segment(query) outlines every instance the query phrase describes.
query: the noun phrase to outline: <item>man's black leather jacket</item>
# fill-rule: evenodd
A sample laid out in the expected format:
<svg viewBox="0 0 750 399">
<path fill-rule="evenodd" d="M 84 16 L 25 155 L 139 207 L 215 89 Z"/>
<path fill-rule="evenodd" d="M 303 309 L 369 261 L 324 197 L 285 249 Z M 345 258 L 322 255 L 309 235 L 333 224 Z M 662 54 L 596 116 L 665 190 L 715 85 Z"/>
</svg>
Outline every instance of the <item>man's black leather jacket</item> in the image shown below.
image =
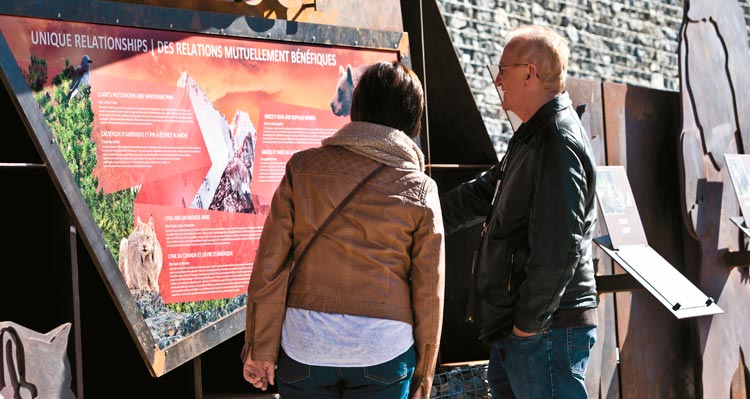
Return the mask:
<svg viewBox="0 0 750 399">
<path fill-rule="evenodd" d="M 478 289 L 481 300 L 481 339 L 489 341 L 505 336 L 514 325 L 525 332 L 539 332 L 549 328 L 558 309 L 584 309 L 597 307 L 597 297 L 592 260 L 592 239 L 597 213 L 595 199 L 595 163 L 589 140 L 567 93 L 562 93 L 540 108 L 529 121 L 521 125 L 510 141 L 507 153 L 502 161 L 470 182 L 464 183 L 440 197 L 446 233 L 484 221 L 486 228 L 481 245 L 478 269 Z"/>
</svg>

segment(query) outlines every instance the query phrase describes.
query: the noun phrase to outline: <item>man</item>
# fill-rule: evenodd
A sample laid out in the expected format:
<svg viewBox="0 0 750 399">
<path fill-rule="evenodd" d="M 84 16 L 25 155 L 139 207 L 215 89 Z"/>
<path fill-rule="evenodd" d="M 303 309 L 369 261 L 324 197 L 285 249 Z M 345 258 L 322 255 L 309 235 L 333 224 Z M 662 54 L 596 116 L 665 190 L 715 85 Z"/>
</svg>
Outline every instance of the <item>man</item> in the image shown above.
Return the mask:
<svg viewBox="0 0 750 399">
<path fill-rule="evenodd" d="M 596 219 L 595 190 L 595 165 L 589 140 L 565 90 L 565 83 L 569 50 L 563 38 L 550 29 L 533 26 L 525 26 L 513 30 L 501 58 L 496 84 L 503 92 L 503 108 L 516 114 L 523 122 L 510 141 L 508 150 L 501 162 L 471 181 L 460 185 L 441 197 L 446 233 L 485 220 L 476 273 L 477 288 L 481 299 L 481 320 L 480 339 L 492 345 L 488 375 L 493 398 L 587 398 L 584 377 L 590 350 L 596 339 L 596 311 L 597 301 L 591 243 Z"/>
</svg>

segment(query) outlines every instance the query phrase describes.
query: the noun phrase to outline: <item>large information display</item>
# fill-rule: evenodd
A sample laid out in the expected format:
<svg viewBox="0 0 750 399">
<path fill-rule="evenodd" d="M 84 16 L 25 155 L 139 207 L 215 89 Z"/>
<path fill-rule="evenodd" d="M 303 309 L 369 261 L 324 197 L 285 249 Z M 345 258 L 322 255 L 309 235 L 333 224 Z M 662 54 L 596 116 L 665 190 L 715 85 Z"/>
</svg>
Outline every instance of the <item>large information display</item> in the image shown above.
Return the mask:
<svg viewBox="0 0 750 399">
<path fill-rule="evenodd" d="M 362 67 L 378 61 L 398 60 L 399 51 L 318 45 L 13 16 L 0 14 L 0 31 L 19 67 L 118 267 L 119 275 L 133 297 L 160 352 L 245 305 L 248 282 L 253 269 L 253 259 L 272 196 L 285 171 L 285 163 L 295 152 L 315 146 L 349 121 L 349 101 Z"/>
</svg>

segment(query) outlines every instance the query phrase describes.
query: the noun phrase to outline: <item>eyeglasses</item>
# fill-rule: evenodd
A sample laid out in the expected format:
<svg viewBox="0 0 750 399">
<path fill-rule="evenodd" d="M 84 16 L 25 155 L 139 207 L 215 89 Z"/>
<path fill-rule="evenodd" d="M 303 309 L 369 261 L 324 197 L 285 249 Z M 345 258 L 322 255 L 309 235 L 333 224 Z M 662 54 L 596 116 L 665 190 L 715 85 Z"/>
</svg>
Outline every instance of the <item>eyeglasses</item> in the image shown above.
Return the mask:
<svg viewBox="0 0 750 399">
<path fill-rule="evenodd" d="M 515 64 L 504 64 L 506 65 L 500 64 L 498 66 L 499 70 L 498 72 L 498 76 L 501 75 L 503 75 L 504 71 L 503 69 L 505 68 L 523 66 L 527 66 L 531 64 L 529 63 L 517 63 Z"/>
</svg>

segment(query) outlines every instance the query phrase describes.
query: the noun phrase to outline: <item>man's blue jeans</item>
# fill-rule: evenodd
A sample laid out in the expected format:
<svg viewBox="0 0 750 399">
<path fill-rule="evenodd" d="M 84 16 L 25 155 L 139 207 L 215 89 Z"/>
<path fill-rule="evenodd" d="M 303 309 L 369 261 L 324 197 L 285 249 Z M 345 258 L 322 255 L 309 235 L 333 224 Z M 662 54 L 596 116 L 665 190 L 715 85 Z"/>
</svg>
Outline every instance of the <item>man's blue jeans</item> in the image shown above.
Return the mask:
<svg viewBox="0 0 750 399">
<path fill-rule="evenodd" d="M 278 389 L 283 399 L 343 398 L 348 399 L 376 399 L 389 398 L 398 399 L 407 399 L 416 361 L 414 346 L 408 350 L 390 361 L 372 367 L 334 367 L 312 366 L 298 362 L 288 356 L 282 349 L 280 350 L 276 375 Z"/>
<path fill-rule="evenodd" d="M 584 399 L 588 397 L 584 381 L 584 377 L 591 349 L 596 341 L 596 326 L 582 326 L 569 328 L 550 329 L 526 338 L 510 335 L 494 342 L 491 349 L 488 376 L 493 399 Z"/>
</svg>

